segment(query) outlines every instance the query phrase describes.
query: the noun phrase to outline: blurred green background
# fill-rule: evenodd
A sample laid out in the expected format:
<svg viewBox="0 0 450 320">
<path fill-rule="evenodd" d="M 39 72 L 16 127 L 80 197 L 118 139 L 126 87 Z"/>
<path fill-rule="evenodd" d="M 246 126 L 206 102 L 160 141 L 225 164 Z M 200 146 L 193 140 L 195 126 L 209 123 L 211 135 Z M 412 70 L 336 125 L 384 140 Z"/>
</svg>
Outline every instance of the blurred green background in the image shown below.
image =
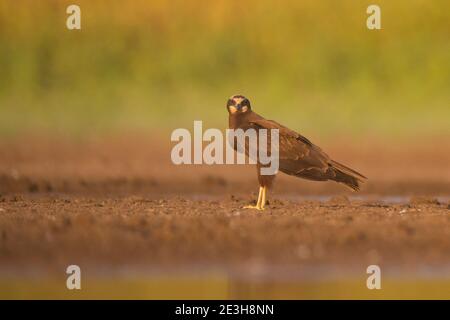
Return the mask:
<svg viewBox="0 0 450 320">
<path fill-rule="evenodd" d="M 204 120 L 207 126 L 227 127 L 226 99 L 232 94 L 239 93 L 249 97 L 255 110 L 304 133 L 320 135 L 350 134 L 369 135 L 432 136 L 450 134 L 450 2 L 446 0 L 421 0 L 375 1 L 381 8 L 382 31 L 371 31 L 366 28 L 366 8 L 374 1 L 226 0 L 205 1 L 167 0 L 137 1 L 91 0 L 50 1 L 0 0 L 0 134 L 42 131 L 81 134 L 127 130 L 171 130 L 176 127 L 192 127 L 192 120 Z M 77 3 L 81 8 L 81 31 L 66 30 L 66 6 Z"/>
</svg>

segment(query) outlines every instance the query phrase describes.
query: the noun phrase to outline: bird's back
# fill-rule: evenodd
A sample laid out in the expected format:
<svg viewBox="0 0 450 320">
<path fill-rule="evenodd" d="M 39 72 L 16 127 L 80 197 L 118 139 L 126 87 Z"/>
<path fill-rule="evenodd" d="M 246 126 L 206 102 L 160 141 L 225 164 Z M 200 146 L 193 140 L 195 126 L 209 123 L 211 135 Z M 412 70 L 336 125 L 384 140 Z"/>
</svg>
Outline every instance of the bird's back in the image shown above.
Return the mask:
<svg viewBox="0 0 450 320">
<path fill-rule="evenodd" d="M 333 160 L 319 147 L 314 144 L 305 137 L 294 131 L 274 121 L 266 119 L 256 113 L 251 111 L 244 115 L 236 116 L 230 115 L 229 124 L 231 129 L 241 129 L 246 130 L 252 128 L 258 131 L 262 129 L 279 129 L 279 170 L 284 173 L 310 180 L 321 181 L 331 180 L 345 184 L 354 190 L 358 190 L 360 183 L 364 181 L 365 177 L 359 173 Z M 270 138 L 267 138 L 267 149 L 271 151 Z M 246 152 L 248 156 L 248 149 L 246 145 Z"/>
</svg>

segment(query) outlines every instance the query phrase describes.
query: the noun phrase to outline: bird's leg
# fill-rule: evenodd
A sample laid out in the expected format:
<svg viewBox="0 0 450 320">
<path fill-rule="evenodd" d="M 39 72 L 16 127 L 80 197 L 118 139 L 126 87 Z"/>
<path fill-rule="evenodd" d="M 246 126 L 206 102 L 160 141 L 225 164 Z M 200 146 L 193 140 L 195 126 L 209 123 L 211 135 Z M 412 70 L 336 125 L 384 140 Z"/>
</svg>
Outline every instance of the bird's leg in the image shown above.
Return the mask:
<svg viewBox="0 0 450 320">
<path fill-rule="evenodd" d="M 261 210 L 265 209 L 262 207 L 261 206 L 263 196 L 264 188 L 261 186 L 260 185 L 259 192 L 257 203 L 255 206 L 251 205 L 245 206 L 242 208 L 249 209 L 254 209 Z"/>
<path fill-rule="evenodd" d="M 260 210 L 264 210 L 265 208 L 266 200 L 267 186 L 264 186 L 262 190 L 262 195 L 260 205 Z"/>
</svg>

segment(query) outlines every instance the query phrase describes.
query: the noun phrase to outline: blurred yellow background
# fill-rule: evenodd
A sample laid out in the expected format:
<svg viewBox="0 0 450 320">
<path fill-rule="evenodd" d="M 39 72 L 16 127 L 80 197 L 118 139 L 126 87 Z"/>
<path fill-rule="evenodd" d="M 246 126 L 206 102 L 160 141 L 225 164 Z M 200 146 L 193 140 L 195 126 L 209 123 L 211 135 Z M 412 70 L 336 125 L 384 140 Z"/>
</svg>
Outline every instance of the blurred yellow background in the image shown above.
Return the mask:
<svg viewBox="0 0 450 320">
<path fill-rule="evenodd" d="M 388 278 L 383 281 L 382 290 L 368 290 L 366 286 L 366 279 L 358 277 L 343 277 L 339 280 L 333 279 L 312 280 L 266 281 L 237 281 L 227 276 L 206 274 L 202 277 L 185 276 L 139 277 L 103 277 L 91 278 L 84 281 L 80 290 L 68 290 L 65 285 L 66 279 L 62 278 L 46 278 L 6 281 L 0 281 L 0 299 L 177 299 L 323 299 L 431 299 L 444 300 L 448 299 L 448 288 L 450 283 L 448 278 L 400 278 Z"/>
<path fill-rule="evenodd" d="M 210 126 L 227 127 L 226 98 L 235 93 L 245 94 L 252 101 L 254 110 L 302 132 L 326 135 L 337 134 L 382 135 L 394 134 L 404 136 L 450 134 L 450 2 L 446 0 L 429 1 L 421 0 L 375 1 L 381 8 L 382 31 L 366 29 L 367 8 L 373 1 L 250 0 L 183 1 L 179 0 L 125 1 L 98 0 L 56 1 L 33 1 L 1 0 L 0 5 L 0 134 L 10 134 L 36 130 L 74 134 L 126 130 L 168 130 L 192 125 L 192 120 L 205 120 Z M 66 6 L 77 3 L 81 8 L 81 30 L 69 31 L 66 27 Z"/>
</svg>

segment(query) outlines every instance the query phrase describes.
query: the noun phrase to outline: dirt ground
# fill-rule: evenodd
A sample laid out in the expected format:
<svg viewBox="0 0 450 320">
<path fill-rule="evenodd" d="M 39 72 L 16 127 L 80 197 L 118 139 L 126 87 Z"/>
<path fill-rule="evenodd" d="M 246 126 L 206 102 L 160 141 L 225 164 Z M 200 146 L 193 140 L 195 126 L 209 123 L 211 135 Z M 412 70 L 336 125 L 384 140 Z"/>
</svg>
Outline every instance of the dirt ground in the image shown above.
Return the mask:
<svg viewBox="0 0 450 320">
<path fill-rule="evenodd" d="M 0 277 L 32 273 L 38 270 L 58 274 L 69 264 L 84 265 L 99 273 L 120 270 L 201 272 L 205 270 L 219 270 L 238 277 L 262 274 L 266 277 L 320 276 L 337 270 L 341 273 L 364 272 L 367 265 L 376 264 L 398 273 L 423 271 L 450 277 L 450 142 L 442 137 L 427 140 L 387 142 L 380 139 L 346 141 L 343 137 L 318 143 L 331 156 L 368 176 L 369 180 L 357 194 L 337 184 L 312 182 L 279 175 L 270 196 L 268 209 L 263 212 L 241 209 L 256 198 L 257 185 L 255 169 L 249 166 L 176 166 L 170 162 L 170 138 L 165 135 L 129 134 L 125 136 L 74 139 L 33 135 L 0 140 Z"/>
</svg>

